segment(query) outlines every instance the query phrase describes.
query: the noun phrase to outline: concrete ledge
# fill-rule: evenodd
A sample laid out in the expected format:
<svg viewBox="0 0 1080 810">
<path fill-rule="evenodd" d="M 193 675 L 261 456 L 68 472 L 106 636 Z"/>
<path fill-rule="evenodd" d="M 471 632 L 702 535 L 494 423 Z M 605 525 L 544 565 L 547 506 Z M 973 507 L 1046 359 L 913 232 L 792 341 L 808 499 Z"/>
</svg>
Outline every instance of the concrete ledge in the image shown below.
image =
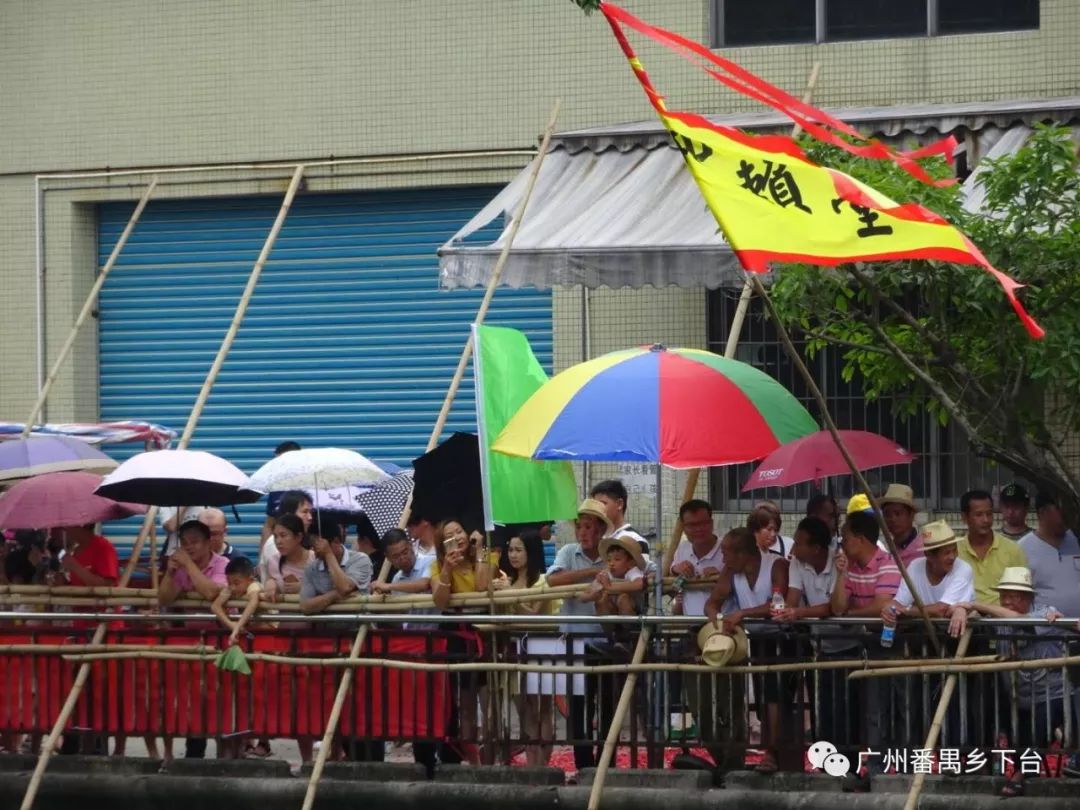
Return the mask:
<svg viewBox="0 0 1080 810">
<path fill-rule="evenodd" d="M 764 775 L 751 771 L 736 771 L 724 775 L 727 789 L 792 793 L 841 793 L 843 780 L 823 774 L 778 773 L 771 775 Z M 922 795 L 944 796 L 973 795 L 997 796 L 1004 783 L 1004 777 L 976 776 L 927 775 Z M 1074 799 L 1080 808 L 1080 780 L 1035 778 L 1026 780 L 1026 795 L 1033 797 L 1057 797 Z M 908 775 L 873 776 L 872 785 L 873 794 L 908 794 L 913 777 Z"/>
<path fill-rule="evenodd" d="M 114 810 L 118 807 L 147 808 L 197 807 L 201 810 L 293 810 L 301 804 L 307 784 L 299 779 L 204 778 L 178 779 L 167 776 L 95 776 L 49 773 L 44 780 L 34 810 Z M 320 786 L 317 804 L 319 810 L 355 810 L 356 806 L 393 807 L 397 810 L 497 810 L 586 810 L 589 788 L 460 784 L 450 791 L 444 782 L 401 783 L 353 782 L 330 780 Z M 725 790 L 687 791 L 638 788 L 605 788 L 603 805 L 628 810 L 902 810 L 905 798 L 902 794 L 775 793 L 757 790 Z M 918 810 L 1001 810 L 1000 800 L 987 794 L 946 796 L 923 795 Z M 1076 798 L 1027 798 L 1009 800 L 1007 810 L 1077 810 Z M 29 781 L 29 773 L 19 771 L 0 780 L 0 808 L 17 807 Z"/>
<path fill-rule="evenodd" d="M 605 788 L 636 788 L 690 790 L 707 790 L 713 787 L 712 771 L 687 770 L 617 769 L 608 771 L 605 781 Z M 578 779 L 579 785 L 591 787 L 595 779 L 596 771 L 595 767 L 579 770 Z"/>
<path fill-rule="evenodd" d="M 362 762 L 327 762 L 324 767 L 323 778 L 330 780 L 389 782 L 408 782 L 427 781 L 426 771 L 422 765 L 410 763 Z M 305 763 L 300 769 L 300 776 L 306 780 L 311 775 L 312 767 L 311 763 Z"/>
<path fill-rule="evenodd" d="M 98 774 L 115 775 L 127 775 L 156 774 L 160 766 L 160 760 L 147 758 L 124 758 L 101 756 L 67 755 L 53 755 L 49 760 L 47 773 L 79 774 L 92 775 Z M 38 760 L 38 755 L 12 754 L 0 755 L 0 772 L 34 771 Z"/>
<path fill-rule="evenodd" d="M 440 766 L 435 772 L 434 781 L 453 784 L 510 785 L 536 785 L 561 786 L 565 784 L 565 773 L 560 769 L 551 767 L 459 766 Z"/>
<path fill-rule="evenodd" d="M 217 777 L 263 779 L 290 779 L 292 775 L 289 764 L 282 760 L 258 759 L 235 759 L 229 760 L 176 758 L 169 764 L 167 775 L 181 777 Z"/>
</svg>

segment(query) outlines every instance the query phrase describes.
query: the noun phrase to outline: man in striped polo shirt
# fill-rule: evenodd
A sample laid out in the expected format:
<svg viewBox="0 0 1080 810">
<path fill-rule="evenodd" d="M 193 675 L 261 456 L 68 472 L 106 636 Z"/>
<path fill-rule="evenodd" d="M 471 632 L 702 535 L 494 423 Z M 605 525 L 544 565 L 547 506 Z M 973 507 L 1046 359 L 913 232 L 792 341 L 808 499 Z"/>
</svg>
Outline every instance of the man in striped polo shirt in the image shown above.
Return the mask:
<svg viewBox="0 0 1080 810">
<path fill-rule="evenodd" d="M 899 569 L 890 554 L 878 547 L 879 527 L 873 513 L 856 512 L 849 515 L 842 528 L 842 551 L 836 555 L 834 562 L 837 576 L 831 599 L 832 614 L 858 617 L 876 617 L 894 598 L 901 582 Z M 866 679 L 853 694 L 858 703 L 852 714 L 863 719 L 866 725 L 864 738 L 871 751 L 884 752 L 885 736 L 889 723 L 889 684 L 881 685 L 881 679 Z M 869 770 L 881 771 L 883 759 L 879 756 L 861 764 L 865 766 L 846 780 L 844 789 L 859 792 L 869 792 Z M 866 651 L 869 656 L 881 656 L 882 650 L 875 642 Z M 854 767 L 859 761 L 857 754 L 849 755 Z"/>
</svg>

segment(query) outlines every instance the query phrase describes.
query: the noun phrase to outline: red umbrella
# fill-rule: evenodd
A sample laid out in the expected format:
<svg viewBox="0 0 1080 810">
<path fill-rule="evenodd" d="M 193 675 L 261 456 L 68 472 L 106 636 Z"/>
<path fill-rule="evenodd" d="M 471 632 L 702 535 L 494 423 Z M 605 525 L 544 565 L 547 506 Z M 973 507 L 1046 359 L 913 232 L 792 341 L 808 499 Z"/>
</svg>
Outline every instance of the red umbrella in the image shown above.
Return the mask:
<svg viewBox="0 0 1080 810">
<path fill-rule="evenodd" d="M 119 502 L 93 493 L 102 482 L 101 476 L 86 472 L 56 472 L 36 476 L 18 482 L 0 496 L 0 526 L 9 529 L 42 529 L 70 526 L 78 526 L 121 518 L 145 512 L 145 506 Z"/>
<path fill-rule="evenodd" d="M 777 487 L 788 486 L 829 476 L 849 474 L 850 470 L 829 432 L 819 431 L 783 445 L 764 458 L 759 464 L 743 488 L 743 492 L 758 488 L 773 486 Z M 917 456 L 889 439 L 867 431 L 841 430 L 840 435 L 857 467 L 861 470 L 912 462 Z"/>
</svg>

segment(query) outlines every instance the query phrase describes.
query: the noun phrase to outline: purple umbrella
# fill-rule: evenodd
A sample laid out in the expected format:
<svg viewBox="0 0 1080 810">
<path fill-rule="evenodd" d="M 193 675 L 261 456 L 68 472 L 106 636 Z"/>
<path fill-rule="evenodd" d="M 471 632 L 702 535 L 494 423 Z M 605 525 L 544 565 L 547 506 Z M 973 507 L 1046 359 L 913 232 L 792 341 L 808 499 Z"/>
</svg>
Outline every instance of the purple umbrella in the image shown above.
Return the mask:
<svg viewBox="0 0 1080 810">
<path fill-rule="evenodd" d="M 102 481 L 101 476 L 85 472 L 59 472 L 44 474 L 18 482 L 0 496 L 0 526 L 10 529 L 45 529 L 57 527 L 78 526 L 128 517 L 146 511 L 144 506 L 119 502 L 93 494 Z"/>
<path fill-rule="evenodd" d="M 104 474 L 117 468 L 116 462 L 99 450 L 78 439 L 61 436 L 35 437 L 0 442 L 0 482 L 20 479 L 53 472 L 82 471 Z"/>
</svg>

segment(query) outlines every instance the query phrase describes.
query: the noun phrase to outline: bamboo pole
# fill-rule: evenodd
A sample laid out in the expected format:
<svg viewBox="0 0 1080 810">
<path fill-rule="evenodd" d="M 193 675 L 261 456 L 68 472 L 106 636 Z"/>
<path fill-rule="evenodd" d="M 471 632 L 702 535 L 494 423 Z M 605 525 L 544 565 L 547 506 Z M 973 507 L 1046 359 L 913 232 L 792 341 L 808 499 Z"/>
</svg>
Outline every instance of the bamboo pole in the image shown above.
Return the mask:
<svg viewBox="0 0 1080 810">
<path fill-rule="evenodd" d="M 901 558 L 895 543 L 883 519 L 881 508 L 868 483 L 851 456 L 832 417 L 823 394 L 793 344 L 786 328 L 779 317 L 772 301 L 757 275 L 747 272 L 748 277 L 756 292 L 763 302 L 776 329 L 787 354 L 812 393 L 834 442 L 848 466 L 859 487 L 867 494 L 890 554 L 897 564 L 899 571 L 911 594 L 915 605 L 919 611 L 924 623 L 930 643 L 936 652 L 940 653 L 942 648 L 935 628 Z"/>
<path fill-rule="evenodd" d="M 196 400 L 178 445 L 179 449 L 185 449 L 189 443 L 214 383 L 235 338 L 264 266 L 282 227 L 301 182 L 305 168 L 302 163 L 296 167 L 280 209 L 251 273 L 230 325 Z M 50 757 L 63 730 L 87 681 L 90 668 L 87 662 L 80 666 L 71 689 L 47 739 L 42 745 L 40 755 L 19 810 L 31 810 Z M 130 558 L 119 583 L 121 588 L 127 585 L 135 568 L 144 543 L 157 513 L 157 506 L 150 506 Z M 107 623 L 101 622 L 95 631 L 90 643 L 101 643 L 107 627 Z"/>
<path fill-rule="evenodd" d="M 851 672 L 849 679 L 872 677 L 888 677 L 902 675 L 959 674 L 1013 672 L 1074 666 L 1080 664 L 1080 655 L 1047 659 L 999 660 L 990 662 L 970 664 L 966 663 L 956 664 L 922 665 L 910 668 L 890 667 L 867 671 Z M 972 661 L 978 659 L 966 659 Z"/>
<path fill-rule="evenodd" d="M 597 810 L 611 760 L 618 742 L 623 722 L 630 705 L 637 679 L 637 670 L 630 670 L 616 709 L 609 726 L 591 789 L 587 806 L 588 810 Z M 630 664 L 631 667 L 641 665 L 646 651 L 651 633 L 651 629 L 647 627 L 641 630 Z"/>
<path fill-rule="evenodd" d="M 163 649 L 164 645 L 139 644 L 127 644 L 123 643 L 94 645 L 73 643 L 75 644 L 8 644 L 0 645 L 0 654 L 42 654 L 47 655 L 58 654 L 63 655 L 120 652 L 147 651 L 155 651 Z M 213 652 L 216 656 L 220 652 L 214 648 L 203 645 L 177 645 L 167 647 L 171 651 L 176 651 L 192 654 Z"/>
<path fill-rule="evenodd" d="M 547 153 L 561 106 L 561 100 L 556 100 L 523 195 L 500 255 L 493 270 L 474 323 L 481 324 L 485 318 L 528 204 Z M 353 669 L 349 668 L 344 673 L 333 704 L 320 750 L 315 759 L 301 810 L 312 810 L 321 777 L 345 699 L 352 682 Z M 428 453 L 437 445 L 472 352 L 473 342 L 470 332 L 427 446 Z M 350 651 L 349 659 L 358 658 L 369 628 L 365 624 L 358 632 Z M 412 498 L 410 494 L 398 525 L 404 528 L 411 508 Z M 389 570 L 389 561 L 385 559 L 377 580 L 384 582 Z"/>
<path fill-rule="evenodd" d="M 291 666 L 319 667 L 335 669 L 375 668 L 428 672 L 486 672 L 563 674 L 568 675 L 603 675 L 675 672 L 720 675 L 745 675 L 852 669 L 859 673 L 868 671 L 862 667 L 873 667 L 875 663 L 857 659 L 798 663 L 734 666 L 717 668 L 702 664 L 674 663 L 645 663 L 580 665 L 537 662 L 529 663 L 490 663 L 484 662 L 446 663 L 378 658 L 315 657 L 311 658 L 252 652 L 245 655 L 248 660 Z M 188 651 L 183 647 L 167 647 L 163 645 L 147 650 L 124 650 L 78 653 L 60 656 L 72 662 L 84 662 L 118 660 L 169 660 L 199 662 L 213 662 L 220 654 L 220 649 L 207 652 Z M 913 674 L 907 668 L 891 674 Z M 1046 662 L 1035 662 L 1046 667 Z"/>
<path fill-rule="evenodd" d="M 740 338 L 743 325 L 754 290 L 748 280 L 744 280 L 725 346 L 724 355 L 725 359 L 734 359 Z M 662 565 L 662 572 L 665 576 L 669 573 L 675 551 L 680 543 L 683 531 L 681 515 L 676 520 L 672 533 L 672 540 L 669 547 L 664 549 Z M 822 64 L 818 59 L 813 64 L 802 99 L 805 104 L 810 102 L 817 84 Z M 692 468 L 688 475 L 680 505 L 692 499 L 700 477 L 701 468 Z M 802 128 L 798 123 L 793 126 L 791 137 L 797 137 Z"/>
<path fill-rule="evenodd" d="M 79 332 L 90 314 L 106 279 L 113 268 L 158 184 L 158 178 L 155 174 L 151 179 L 102 269 L 91 288 L 75 321 L 51 368 L 26 419 L 22 435 L 24 439 L 29 436 L 38 417 L 42 413 L 52 387 L 56 380 L 61 369 L 72 349 Z"/>
<path fill-rule="evenodd" d="M 935 711 L 931 726 L 928 732 L 924 746 L 925 750 L 933 750 L 936 746 L 947 709 L 953 695 L 957 681 L 957 674 L 950 674 L 947 678 Z M 917 770 L 910 789 L 903 810 L 915 810 L 919 795 L 923 789 L 926 774 L 921 770 Z M 958 661 L 964 658 L 973 633 L 973 628 L 968 627 L 960 639 L 955 656 L 953 660 Z"/>
</svg>

